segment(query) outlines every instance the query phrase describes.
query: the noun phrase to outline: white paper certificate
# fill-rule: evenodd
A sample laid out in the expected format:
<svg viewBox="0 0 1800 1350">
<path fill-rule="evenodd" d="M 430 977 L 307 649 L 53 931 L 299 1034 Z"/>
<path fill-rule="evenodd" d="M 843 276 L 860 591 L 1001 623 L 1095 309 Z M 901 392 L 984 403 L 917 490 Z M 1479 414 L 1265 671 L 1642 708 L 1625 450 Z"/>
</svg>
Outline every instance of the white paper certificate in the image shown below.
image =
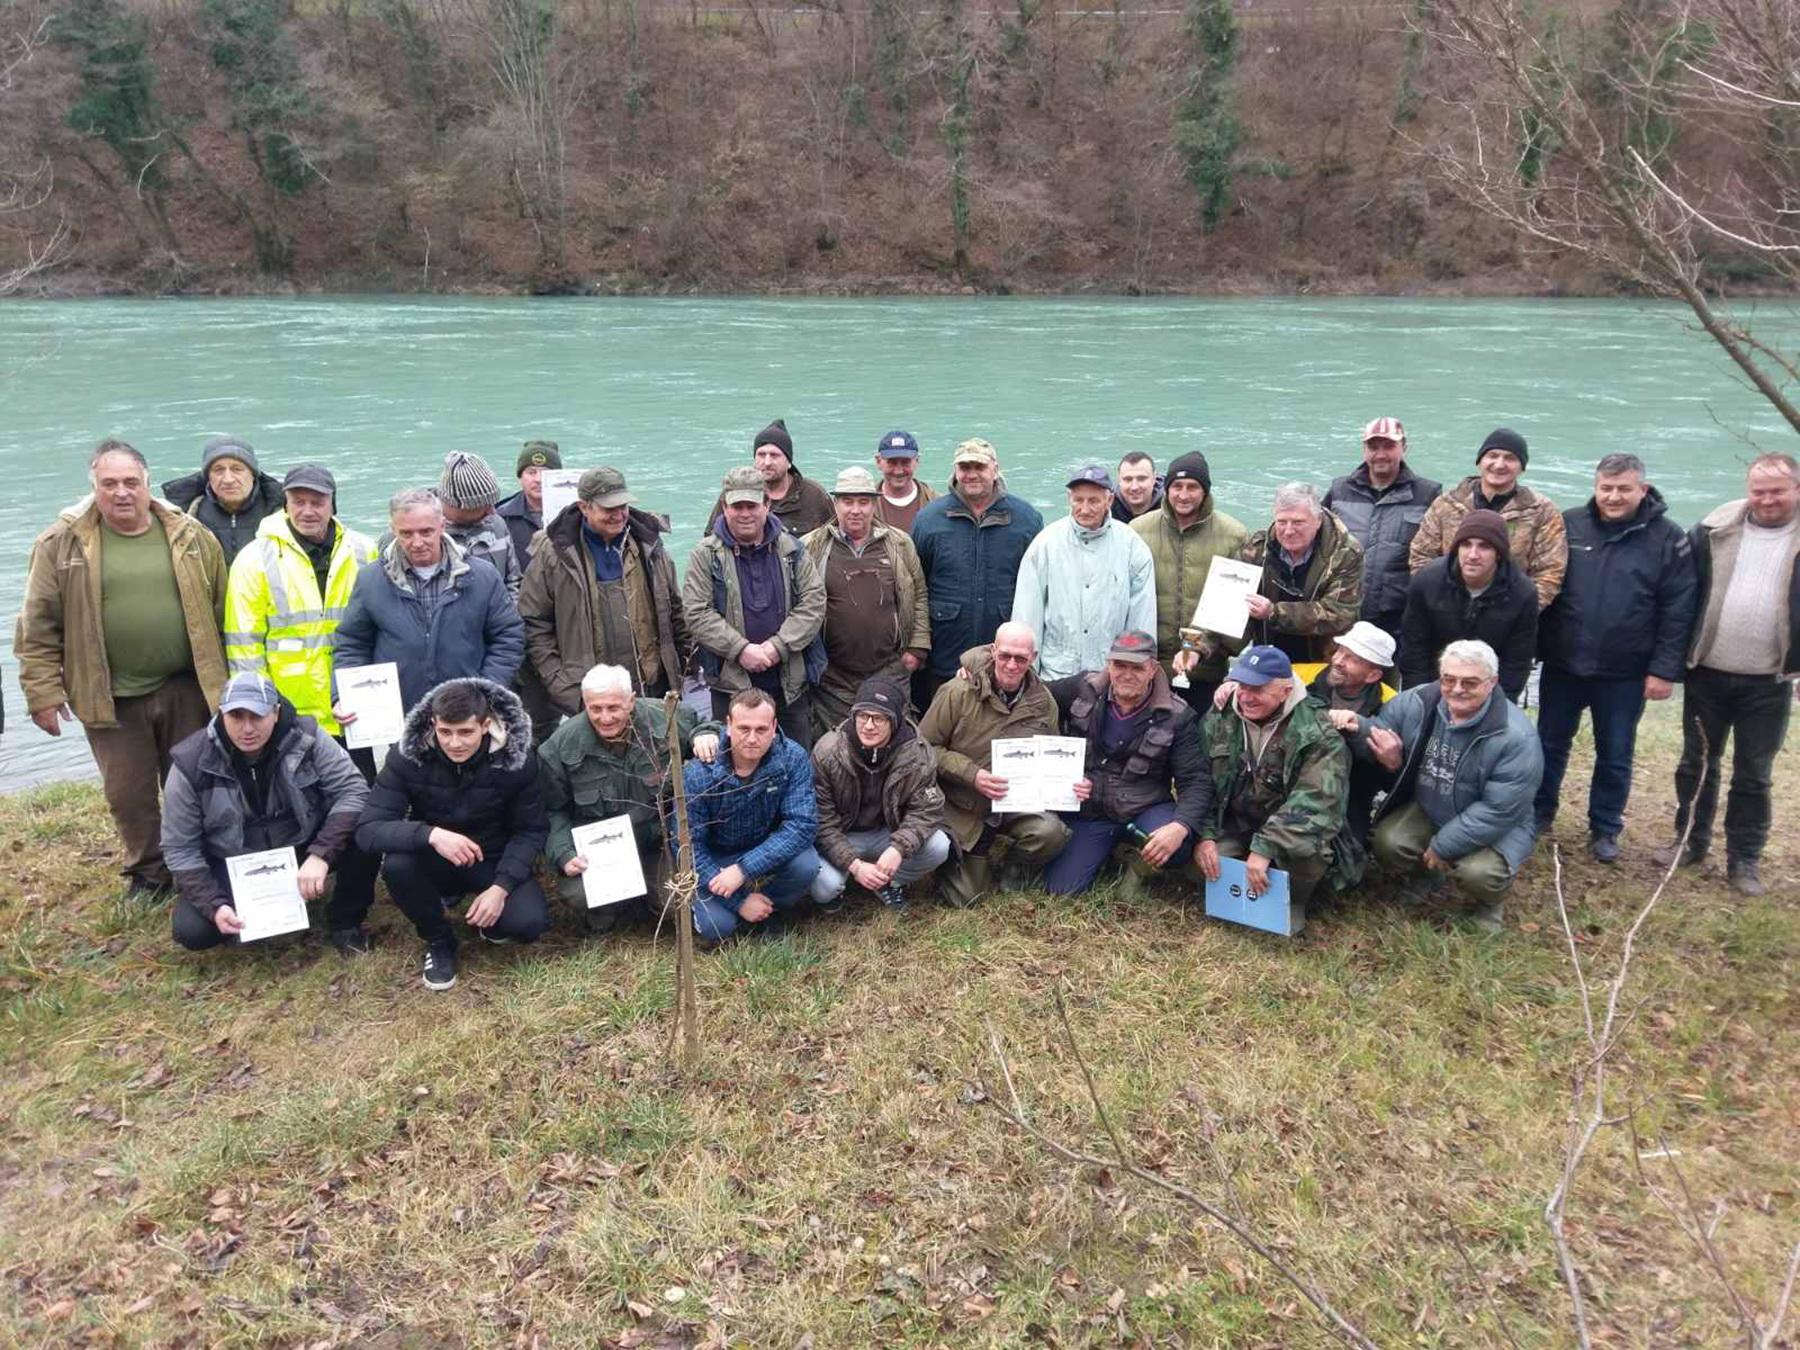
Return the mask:
<svg viewBox="0 0 1800 1350">
<path fill-rule="evenodd" d="M 306 907 L 299 890 L 298 867 L 294 849 L 290 847 L 233 856 L 226 860 L 233 907 L 243 924 L 240 941 L 250 942 L 286 933 L 305 930 L 309 926 Z"/>
<path fill-rule="evenodd" d="M 1080 805 L 1074 794 L 1074 783 L 1084 776 L 1086 744 L 1080 737 L 1038 736 L 1026 738 L 997 739 L 990 744 L 990 772 L 1008 782 L 1006 796 L 991 803 L 992 813 L 1076 811 Z"/>
<path fill-rule="evenodd" d="M 336 670 L 338 702 L 357 719 L 344 727 L 345 743 L 350 748 L 395 744 L 402 739 L 405 718 L 397 665 L 390 662 Z"/>
<path fill-rule="evenodd" d="M 630 816 L 621 815 L 573 828 L 571 834 L 577 853 L 587 861 L 582 877 L 587 907 L 598 908 L 647 895 L 647 889 Z"/>
<path fill-rule="evenodd" d="M 1260 585 L 1262 569 L 1254 564 L 1222 556 L 1214 556 L 1191 625 L 1234 638 L 1243 637 L 1249 616 L 1246 600 Z"/>
<path fill-rule="evenodd" d="M 579 481 L 584 470 L 576 469 L 546 469 L 540 471 L 540 484 L 542 495 L 542 519 L 546 527 L 566 507 L 577 500 Z"/>
</svg>

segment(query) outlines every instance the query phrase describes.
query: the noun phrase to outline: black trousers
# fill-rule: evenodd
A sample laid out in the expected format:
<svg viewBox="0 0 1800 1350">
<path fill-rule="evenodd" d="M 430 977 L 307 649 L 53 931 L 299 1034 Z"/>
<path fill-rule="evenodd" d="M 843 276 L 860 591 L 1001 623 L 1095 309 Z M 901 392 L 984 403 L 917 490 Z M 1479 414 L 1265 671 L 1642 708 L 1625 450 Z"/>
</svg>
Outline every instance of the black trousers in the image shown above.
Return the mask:
<svg viewBox="0 0 1800 1350">
<path fill-rule="evenodd" d="M 378 859 L 357 849 L 352 842 L 332 865 L 332 887 L 325 905 L 326 924 L 331 930 L 355 928 L 363 922 L 371 908 Z M 172 907 L 172 928 L 174 941 L 191 952 L 205 950 L 230 940 L 210 918 L 178 895 Z M 211 867 L 220 887 L 230 895 L 229 870 L 223 860 L 213 860 Z M 295 849 L 303 863 L 306 857 L 306 843 Z"/>
<path fill-rule="evenodd" d="M 778 723 L 783 733 L 809 751 L 813 743 L 813 731 L 811 723 L 811 693 L 804 690 L 791 704 L 779 693 L 772 695 L 777 707 Z M 731 693 L 715 689 L 710 691 L 714 719 L 722 726 L 727 725 Z"/>
<path fill-rule="evenodd" d="M 1794 697 L 1792 684 L 1769 677 L 1731 674 L 1701 666 L 1687 672 L 1683 701 L 1683 751 L 1675 775 L 1678 808 L 1675 825 L 1678 838 L 1687 827 L 1691 810 L 1693 825 L 1689 848 L 1700 854 L 1709 850 L 1719 794 L 1726 739 L 1733 739 L 1731 778 L 1724 825 L 1728 859 L 1754 861 L 1762 856 L 1772 820 L 1772 770 L 1783 743 Z"/>
<path fill-rule="evenodd" d="M 482 891 L 493 883 L 497 867 L 496 859 L 485 859 L 468 867 L 457 867 L 431 849 L 414 852 L 390 853 L 383 857 L 380 871 L 396 904 L 412 922 L 421 939 L 430 942 L 454 938 L 446 910 L 464 897 Z M 507 937 L 523 943 L 535 942 L 548 929 L 550 921 L 546 897 L 535 877 L 530 877 L 509 893 L 500 916 L 488 931 L 495 937 Z"/>
</svg>

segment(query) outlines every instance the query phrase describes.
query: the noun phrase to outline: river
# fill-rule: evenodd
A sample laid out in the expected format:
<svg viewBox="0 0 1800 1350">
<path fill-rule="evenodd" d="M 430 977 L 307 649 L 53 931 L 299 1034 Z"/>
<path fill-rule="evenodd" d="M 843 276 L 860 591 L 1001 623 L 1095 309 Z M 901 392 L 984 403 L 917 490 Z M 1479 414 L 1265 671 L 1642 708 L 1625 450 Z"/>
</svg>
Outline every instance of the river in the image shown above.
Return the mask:
<svg viewBox="0 0 1800 1350">
<path fill-rule="evenodd" d="M 79 728 L 52 740 L 25 719 L 10 644 L 31 539 L 85 489 L 85 457 L 103 435 L 123 435 L 150 457 L 153 482 L 195 469 L 203 440 L 222 431 L 248 437 L 270 470 L 314 459 L 335 469 L 344 519 L 374 533 L 397 486 L 434 483 L 445 450 L 476 449 L 508 480 L 520 442 L 536 436 L 558 440 L 570 467 L 617 464 L 645 505 L 672 515 L 678 562 L 700 528 L 726 466 L 747 459 L 752 432 L 785 415 L 802 472 L 826 483 L 846 463 L 867 463 L 880 433 L 901 426 L 919 437 L 928 481 L 943 484 L 955 442 L 979 434 L 997 445 L 1011 487 L 1058 516 L 1066 468 L 1143 449 L 1160 463 L 1191 448 L 1208 454 L 1221 507 L 1254 526 L 1266 523 L 1270 489 L 1291 477 L 1324 482 L 1357 463 L 1360 426 L 1381 413 L 1403 418 L 1417 470 L 1450 483 L 1470 471 L 1475 445 L 1496 424 L 1515 426 L 1532 444 L 1527 482 L 1568 506 L 1586 498 L 1594 460 L 1615 449 L 1639 453 L 1683 524 L 1739 492 L 1750 445 L 1791 449 L 1792 436 L 1676 307 L 1616 301 L 894 299 L 563 300 L 431 298 L 8 302 L 0 307 L 0 552 L 7 728 L 0 742 L 0 791 L 94 772 Z M 1761 319 L 1765 336 L 1800 329 L 1800 309 L 1770 304 Z"/>
</svg>

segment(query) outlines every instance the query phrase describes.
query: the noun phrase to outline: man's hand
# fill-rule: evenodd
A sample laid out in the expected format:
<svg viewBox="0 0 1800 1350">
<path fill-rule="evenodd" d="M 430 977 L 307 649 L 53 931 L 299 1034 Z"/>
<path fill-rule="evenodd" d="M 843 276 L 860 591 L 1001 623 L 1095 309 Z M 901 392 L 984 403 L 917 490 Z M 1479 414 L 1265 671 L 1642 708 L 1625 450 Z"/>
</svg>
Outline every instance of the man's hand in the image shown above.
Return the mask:
<svg viewBox="0 0 1800 1350">
<path fill-rule="evenodd" d="M 760 922 L 768 918 L 775 910 L 767 896 L 759 892 L 752 892 L 742 903 L 737 912 L 740 920 L 753 923 Z"/>
<path fill-rule="evenodd" d="M 1423 865 L 1429 870 L 1439 872 L 1450 872 L 1453 865 L 1435 853 L 1434 849 L 1428 846 L 1422 856 Z"/>
<path fill-rule="evenodd" d="M 1246 887 L 1251 898 L 1258 898 L 1268 889 L 1271 860 L 1263 855 L 1253 851 L 1245 858 Z"/>
<path fill-rule="evenodd" d="M 887 884 L 890 878 L 881 868 L 878 863 L 858 859 L 850 864 L 850 876 L 862 889 L 873 892 L 878 890 Z"/>
<path fill-rule="evenodd" d="M 693 739 L 692 750 L 694 758 L 704 763 L 712 763 L 716 758 L 719 746 L 719 737 L 709 733 L 697 736 Z"/>
<path fill-rule="evenodd" d="M 917 672 L 924 664 L 925 654 L 916 650 L 908 650 L 901 655 L 901 662 L 904 668 L 909 674 Z"/>
<path fill-rule="evenodd" d="M 1227 705 L 1239 686 L 1237 681 L 1225 680 L 1219 685 L 1213 696 L 1213 707 L 1217 710 L 1223 710 Z"/>
<path fill-rule="evenodd" d="M 1646 675 L 1644 683 L 1644 697 L 1650 701 L 1662 701 L 1671 697 L 1674 687 L 1672 682 L 1653 675 Z"/>
<path fill-rule="evenodd" d="M 325 860 L 317 855 L 309 855 L 298 869 L 298 889 L 303 900 L 312 901 L 319 899 L 323 895 L 330 870 Z"/>
<path fill-rule="evenodd" d="M 582 875 L 587 869 L 587 860 L 580 854 L 564 864 L 562 869 L 565 876 L 574 877 Z"/>
<path fill-rule="evenodd" d="M 984 769 L 977 769 L 975 777 L 975 784 L 977 791 L 990 800 L 999 800 L 1005 796 L 1008 789 L 1008 780 L 997 776 Z"/>
<path fill-rule="evenodd" d="M 508 892 L 497 885 L 492 885 L 479 893 L 470 904 L 466 917 L 471 926 L 481 929 L 490 928 L 501 916 Z"/>
<path fill-rule="evenodd" d="M 1150 832 L 1149 837 L 1140 849 L 1140 854 L 1147 863 L 1160 868 L 1185 844 L 1189 834 L 1187 827 L 1181 823 L 1171 821 Z"/>
<path fill-rule="evenodd" d="M 349 726 L 356 721 L 358 715 L 347 710 L 342 704 L 334 703 L 331 710 L 334 718 L 343 726 Z"/>
<path fill-rule="evenodd" d="M 1207 881 L 1217 881 L 1220 875 L 1220 857 L 1216 841 L 1209 839 L 1200 841 L 1194 851 L 1194 861 Z"/>
<path fill-rule="evenodd" d="M 61 733 L 60 723 L 74 720 L 74 716 L 67 702 L 58 705 L 41 709 L 31 714 L 31 720 L 46 734 L 59 737 Z"/>
<path fill-rule="evenodd" d="M 1183 648 L 1175 653 L 1171 660 L 1171 666 L 1174 673 L 1178 675 L 1188 675 L 1199 665 L 1200 653 L 1192 648 Z"/>
<path fill-rule="evenodd" d="M 1398 771 L 1401 765 L 1402 751 L 1402 742 L 1398 733 L 1388 728 L 1375 727 L 1370 730 L 1367 743 L 1370 751 L 1378 763 L 1390 771 Z"/>
<path fill-rule="evenodd" d="M 1327 715 L 1333 727 L 1344 734 L 1354 734 L 1360 725 L 1360 717 L 1351 709 L 1330 709 Z"/>
<path fill-rule="evenodd" d="M 1246 606 L 1251 617 L 1257 620 L 1266 620 L 1273 612 L 1273 601 L 1259 593 L 1253 593 L 1245 597 Z"/>
<path fill-rule="evenodd" d="M 739 663 L 747 672 L 760 673 L 769 670 L 777 664 L 780 658 L 772 642 L 765 641 L 760 643 L 748 645 L 739 655 Z"/>
<path fill-rule="evenodd" d="M 214 911 L 213 920 L 218 930 L 223 934 L 230 936 L 241 933 L 245 926 L 232 906 L 227 904 L 221 906 Z"/>
<path fill-rule="evenodd" d="M 1084 803 L 1090 799 L 1093 789 L 1093 782 L 1084 776 L 1073 784 L 1073 794 L 1078 802 Z"/>
<path fill-rule="evenodd" d="M 441 827 L 433 827 L 428 836 L 428 843 L 437 853 L 455 866 L 467 867 L 483 859 L 483 852 L 478 843 L 464 835 Z"/>
<path fill-rule="evenodd" d="M 746 879 L 743 871 L 738 865 L 734 864 L 721 870 L 708 884 L 708 889 L 713 895 L 723 899 L 729 898 L 743 886 Z"/>
</svg>

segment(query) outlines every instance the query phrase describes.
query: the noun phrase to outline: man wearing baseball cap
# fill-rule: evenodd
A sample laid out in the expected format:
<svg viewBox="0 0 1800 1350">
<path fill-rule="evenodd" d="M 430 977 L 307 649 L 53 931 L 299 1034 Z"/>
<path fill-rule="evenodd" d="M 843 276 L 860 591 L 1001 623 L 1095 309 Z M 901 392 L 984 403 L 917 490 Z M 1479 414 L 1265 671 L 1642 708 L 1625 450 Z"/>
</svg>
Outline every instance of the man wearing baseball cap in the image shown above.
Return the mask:
<svg viewBox="0 0 1800 1350">
<path fill-rule="evenodd" d="M 563 465 L 558 444 L 551 440 L 535 439 L 526 441 L 516 461 L 515 472 L 520 489 L 497 504 L 495 510 L 507 526 L 521 570 L 529 563 L 531 539 L 543 526 L 542 514 L 543 502 L 541 475 L 545 469 L 561 469 Z"/>
<path fill-rule="evenodd" d="M 1128 837 L 1141 841 L 1137 855 L 1151 869 L 1182 865 L 1212 808 L 1213 787 L 1201 749 L 1197 715 L 1171 688 L 1158 660 L 1156 638 L 1148 631 L 1130 629 L 1109 643 L 1102 669 L 1046 682 L 1060 710 L 1064 734 L 1086 741 L 1084 777 L 1074 787 L 1081 808 L 1073 817 L 1063 816 L 1071 831 L 1068 843 L 1045 868 L 1043 888 L 1053 894 L 1077 894 L 1090 888 L 1117 846 Z"/>
<path fill-rule="evenodd" d="M 1489 433 L 1476 453 L 1477 472 L 1439 496 L 1428 508 L 1409 549 L 1409 566 L 1416 575 L 1430 561 L 1451 552 L 1461 518 L 1473 510 L 1489 510 L 1503 518 L 1509 537 L 1511 558 L 1533 581 L 1540 610 L 1549 605 L 1560 591 L 1569 556 L 1565 521 L 1553 502 L 1518 482 L 1528 464 L 1528 446 L 1524 436 L 1504 426 Z"/>
<path fill-rule="evenodd" d="M 1157 621 L 1155 566 L 1149 548 L 1135 531 L 1112 516 L 1113 491 L 1110 477 L 1103 466 L 1094 463 L 1077 470 L 1066 482 L 1070 515 L 1047 526 L 1028 546 L 1020 566 L 1010 617 L 1031 627 L 1039 639 L 1039 672 L 1047 682 L 1102 668 L 1114 638 L 1128 630 L 1155 632 Z"/>
<path fill-rule="evenodd" d="M 1441 483 L 1416 475 L 1406 463 L 1407 434 L 1399 418 L 1384 416 L 1371 420 L 1362 431 L 1363 463 L 1351 473 L 1334 479 L 1323 498 L 1323 507 L 1333 512 L 1364 548 L 1364 571 L 1360 617 L 1388 634 L 1398 634 L 1411 574 L 1408 551 L 1427 507 L 1442 493 Z"/>
<path fill-rule="evenodd" d="M 579 479 L 576 500 L 546 523 L 528 564 L 517 602 L 525 631 L 527 662 L 541 681 L 552 709 L 550 727 L 540 727 L 534 712 L 534 735 L 548 736 L 557 715 L 574 716 L 582 712 L 581 681 L 597 665 L 619 666 L 631 673 L 635 693 L 656 697 L 679 687 L 694 645 L 681 604 L 675 569 L 662 540 L 668 528 L 662 517 L 639 508 L 621 470 L 603 465 L 586 470 Z"/>
<path fill-rule="evenodd" d="M 908 534 L 920 509 L 939 496 L 930 486 L 916 478 L 919 455 L 918 443 L 909 431 L 897 430 L 885 434 L 878 442 L 875 453 L 875 462 L 882 481 L 877 510 L 882 523 Z"/>
<path fill-rule="evenodd" d="M 753 436 L 753 465 L 764 488 L 770 513 L 785 530 L 798 537 L 829 523 L 833 518 L 832 501 L 821 487 L 803 476 L 794 462 L 794 444 L 783 419 L 778 419 Z M 709 517 L 709 532 L 719 523 L 726 504 L 723 492 Z"/>
<path fill-rule="evenodd" d="M 1397 659 L 1394 637 L 1364 620 L 1335 639 L 1329 662 L 1307 685 L 1308 696 L 1322 704 L 1332 725 L 1351 738 L 1360 734 L 1364 719 L 1374 718 L 1391 691 L 1382 681 Z M 1393 776 L 1373 762 L 1357 759 L 1352 750 L 1346 823 L 1358 844 L 1366 849 L 1374 797 L 1390 783 Z"/>
<path fill-rule="evenodd" d="M 926 668 L 914 677 L 913 700 L 916 707 L 928 707 L 939 685 L 956 673 L 963 651 L 991 642 L 999 625 L 1010 618 L 1016 582 L 1026 548 L 1044 526 L 1040 513 L 1023 499 L 1003 490 L 997 449 L 983 438 L 962 441 L 953 454 L 954 482 L 951 492 L 922 508 L 910 532 L 927 581 L 931 609 L 932 649 Z"/>
<path fill-rule="evenodd" d="M 839 472 L 832 493 L 837 522 L 810 532 L 801 541 L 825 585 L 826 605 L 823 636 L 828 665 L 812 690 L 814 735 L 822 736 L 845 720 L 860 686 L 871 677 L 885 676 L 905 683 L 923 664 L 931 646 L 926 586 L 915 548 L 904 531 L 887 525 L 878 518 L 879 487 L 865 466 L 856 465 Z"/>
<path fill-rule="evenodd" d="M 1221 856 L 1243 860 L 1252 897 L 1264 893 L 1272 867 L 1287 872 L 1291 903 L 1306 904 L 1327 880 L 1341 892 L 1360 879 L 1361 852 L 1345 838 L 1350 764 L 1343 737 L 1296 678 L 1288 655 L 1275 646 L 1255 645 L 1241 651 L 1227 674 L 1233 688 L 1224 705 L 1208 715 L 1201 732 L 1215 790 L 1194 857 L 1207 880 L 1219 878 Z"/>
<path fill-rule="evenodd" d="M 178 891 L 171 918 L 175 942 L 190 950 L 203 950 L 234 939 L 244 926 L 231 897 L 227 859 L 239 854 L 292 847 L 301 859 L 297 880 L 304 900 L 320 899 L 341 859 L 356 851 L 353 834 L 369 788 L 347 753 L 310 718 L 300 716 L 265 676 L 245 673 L 230 678 L 219 700 L 219 713 L 175 747 L 166 784 L 162 824 L 163 851 Z M 368 939 L 362 924 L 373 899 L 373 868 L 339 874 L 325 912 L 331 942 L 343 953 L 367 951 Z"/>
</svg>

